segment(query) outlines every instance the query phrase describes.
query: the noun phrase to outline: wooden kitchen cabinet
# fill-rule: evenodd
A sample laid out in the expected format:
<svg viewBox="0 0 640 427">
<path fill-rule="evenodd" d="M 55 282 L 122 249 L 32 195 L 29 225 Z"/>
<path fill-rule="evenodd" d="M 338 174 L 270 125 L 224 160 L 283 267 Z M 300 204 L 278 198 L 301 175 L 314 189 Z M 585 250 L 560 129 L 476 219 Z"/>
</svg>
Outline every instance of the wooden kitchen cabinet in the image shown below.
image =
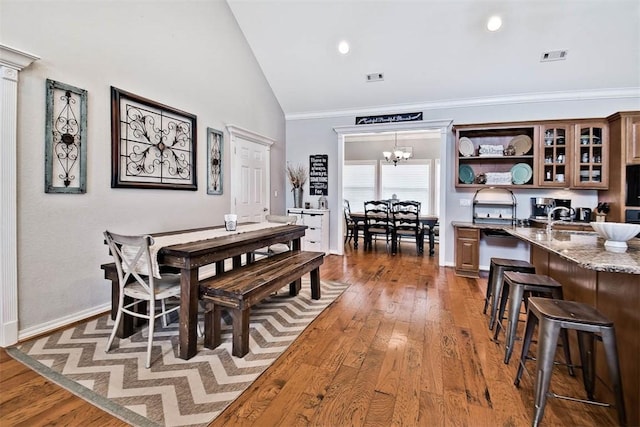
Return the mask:
<svg viewBox="0 0 640 427">
<path fill-rule="evenodd" d="M 541 127 L 541 138 L 537 141 L 538 147 L 537 153 L 539 157 L 538 166 L 536 177 L 538 186 L 543 187 L 555 187 L 564 188 L 568 186 L 568 182 L 571 178 L 569 173 L 572 157 L 573 125 L 566 123 L 558 123 L 556 124 L 543 124 Z"/>
<path fill-rule="evenodd" d="M 625 144 L 627 149 L 626 162 L 627 165 L 640 164 L 640 112 L 636 112 L 629 114 L 625 114 L 624 120 L 625 136 L 626 141 Z"/>
<path fill-rule="evenodd" d="M 609 126 L 606 119 L 577 119 L 570 120 L 499 123 L 476 125 L 456 125 L 455 186 L 461 188 L 501 187 L 514 188 L 540 188 L 607 189 L 609 184 Z M 628 157 L 640 159 L 640 149 L 633 146 Z M 630 132 L 640 132 L 640 119 L 636 118 L 635 126 L 630 126 Z M 509 152 L 509 147 L 516 147 L 515 153 Z"/>
<path fill-rule="evenodd" d="M 535 142 L 538 138 L 538 126 L 528 123 L 505 123 L 503 124 L 471 125 L 460 125 L 455 128 L 456 138 L 455 186 L 463 188 L 500 187 L 532 188 L 534 184 L 535 156 Z M 513 154 L 501 150 L 513 145 L 517 151 Z M 492 148 L 496 148 L 495 152 L 485 152 Z"/>
<path fill-rule="evenodd" d="M 580 122 L 575 125 L 573 142 L 572 177 L 571 188 L 581 189 L 604 189 L 608 188 L 609 180 L 609 146 L 608 125 L 606 121 L 592 121 L 590 122 Z"/>
<path fill-rule="evenodd" d="M 598 201 L 609 203 L 610 211 L 607 215 L 607 221 L 618 222 L 625 222 L 627 174 L 626 165 L 640 164 L 640 111 L 629 111 L 616 113 L 608 117 L 609 151 L 609 166 L 611 171 L 607 189 L 598 191 Z"/>
<path fill-rule="evenodd" d="M 454 239 L 455 241 L 455 272 L 459 275 L 469 277 L 479 277 L 479 252 L 480 230 L 477 228 L 454 227 L 455 233 Z"/>
<path fill-rule="evenodd" d="M 575 122 L 551 122 L 541 124 L 541 137 L 538 141 L 538 156 L 537 185 L 541 187 L 550 187 L 580 189 L 600 189 L 607 188 L 609 176 L 609 149 L 608 126 L 606 121 L 600 120 L 586 121 L 582 120 Z"/>
</svg>

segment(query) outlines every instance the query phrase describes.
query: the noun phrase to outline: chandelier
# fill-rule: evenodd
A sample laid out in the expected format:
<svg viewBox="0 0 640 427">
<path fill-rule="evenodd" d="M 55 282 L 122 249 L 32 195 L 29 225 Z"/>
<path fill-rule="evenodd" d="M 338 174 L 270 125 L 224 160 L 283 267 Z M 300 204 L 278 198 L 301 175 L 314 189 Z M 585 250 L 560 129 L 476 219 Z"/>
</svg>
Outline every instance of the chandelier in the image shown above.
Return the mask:
<svg viewBox="0 0 640 427">
<path fill-rule="evenodd" d="M 395 139 L 393 151 L 384 151 L 383 154 L 384 157 L 387 162 L 392 163 L 396 166 L 398 162 L 404 160 L 408 160 L 412 155 L 412 151 L 411 153 L 410 147 L 397 147 L 397 133 L 395 133 L 394 136 Z"/>
</svg>

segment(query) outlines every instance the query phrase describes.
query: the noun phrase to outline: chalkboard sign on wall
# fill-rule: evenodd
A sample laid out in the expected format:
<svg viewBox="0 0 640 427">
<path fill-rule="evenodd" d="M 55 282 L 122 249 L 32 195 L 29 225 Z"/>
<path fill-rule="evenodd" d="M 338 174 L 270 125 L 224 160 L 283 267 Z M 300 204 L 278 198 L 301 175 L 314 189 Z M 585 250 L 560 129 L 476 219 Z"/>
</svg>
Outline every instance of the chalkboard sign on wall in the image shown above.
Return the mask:
<svg viewBox="0 0 640 427">
<path fill-rule="evenodd" d="M 328 155 L 324 154 L 325 155 L 310 155 L 309 179 L 310 191 L 311 196 L 328 196 Z"/>
</svg>

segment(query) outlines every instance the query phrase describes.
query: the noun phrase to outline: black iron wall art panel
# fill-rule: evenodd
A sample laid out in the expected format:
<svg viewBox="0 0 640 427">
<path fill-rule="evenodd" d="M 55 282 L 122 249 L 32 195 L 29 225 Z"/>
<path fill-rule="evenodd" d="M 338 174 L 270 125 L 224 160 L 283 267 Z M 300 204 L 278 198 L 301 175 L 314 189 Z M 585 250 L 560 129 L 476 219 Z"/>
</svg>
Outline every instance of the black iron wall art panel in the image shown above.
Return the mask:
<svg viewBox="0 0 640 427">
<path fill-rule="evenodd" d="M 144 98 L 111 86 L 112 162 L 112 187 L 160 189 L 197 190 L 196 157 L 196 116 L 185 112 Z"/>
<path fill-rule="evenodd" d="M 80 194 L 86 192 L 87 134 L 87 91 L 82 89 L 55 81 L 46 79 L 46 121 L 45 152 L 45 193 L 61 193 Z"/>
<path fill-rule="evenodd" d="M 211 128 L 207 128 L 207 160 L 208 164 L 207 185 L 207 194 L 215 195 L 219 195 L 223 194 L 223 160 L 223 133 L 217 130 Z"/>
</svg>

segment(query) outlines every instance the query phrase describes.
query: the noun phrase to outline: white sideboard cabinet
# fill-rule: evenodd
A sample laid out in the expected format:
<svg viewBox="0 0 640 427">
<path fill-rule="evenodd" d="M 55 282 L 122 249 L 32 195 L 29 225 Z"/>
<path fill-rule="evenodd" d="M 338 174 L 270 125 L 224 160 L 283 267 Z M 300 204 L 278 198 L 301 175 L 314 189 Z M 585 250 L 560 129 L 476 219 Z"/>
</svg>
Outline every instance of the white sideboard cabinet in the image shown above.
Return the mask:
<svg viewBox="0 0 640 427">
<path fill-rule="evenodd" d="M 294 215 L 298 217 L 296 224 L 306 225 L 308 228 L 301 244 L 303 250 L 329 253 L 329 210 L 296 208 L 287 208 L 288 215 Z"/>
</svg>

